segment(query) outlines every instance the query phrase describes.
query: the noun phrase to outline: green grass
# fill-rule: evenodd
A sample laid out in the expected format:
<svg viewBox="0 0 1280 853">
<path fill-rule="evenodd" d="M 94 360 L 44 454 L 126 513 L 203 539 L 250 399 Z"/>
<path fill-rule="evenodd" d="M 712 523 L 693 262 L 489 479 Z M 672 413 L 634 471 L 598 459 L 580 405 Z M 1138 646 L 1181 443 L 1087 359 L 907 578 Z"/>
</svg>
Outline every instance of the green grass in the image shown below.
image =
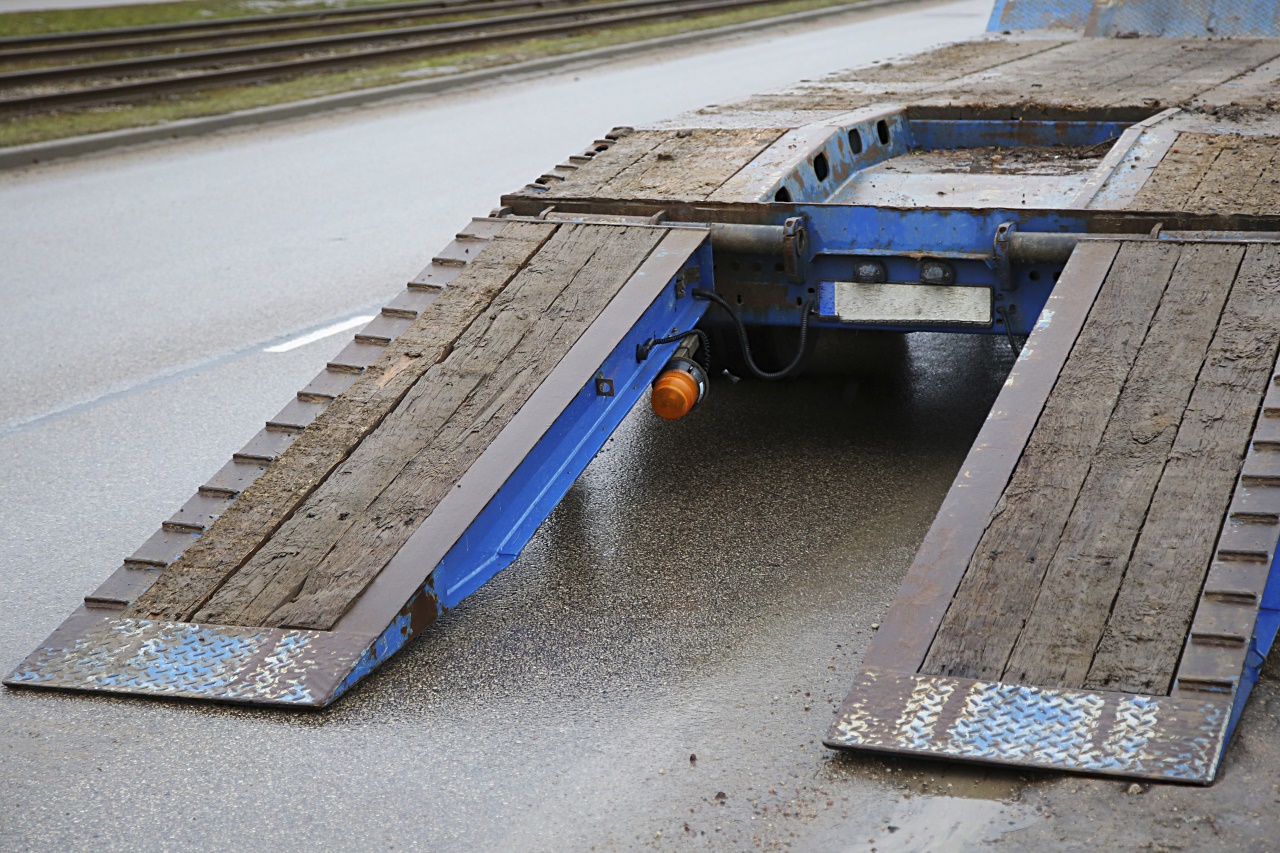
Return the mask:
<svg viewBox="0 0 1280 853">
<path fill-rule="evenodd" d="M 406 1 L 401 0 L 264 0 L 181 0 L 167 3 L 122 5 L 93 8 L 32 11 L 0 14 L 0 38 L 49 33 L 110 29 L 172 23 L 256 16 L 292 12 L 363 6 Z"/>
<path fill-rule="evenodd" d="M 0 119 L 0 147 L 18 145 L 101 132 L 154 125 L 306 99 L 336 93 L 389 85 L 433 76 L 505 65 L 537 58 L 563 55 L 593 49 L 839 5 L 848 0 L 795 0 L 759 7 L 741 9 L 715 15 L 616 28 L 575 36 L 531 41 L 477 51 L 399 60 L 362 67 L 313 74 L 264 83 L 221 87 L 115 106 L 85 107 L 44 114 Z M 167 6 L 210 6 L 197 3 L 163 4 Z"/>
</svg>

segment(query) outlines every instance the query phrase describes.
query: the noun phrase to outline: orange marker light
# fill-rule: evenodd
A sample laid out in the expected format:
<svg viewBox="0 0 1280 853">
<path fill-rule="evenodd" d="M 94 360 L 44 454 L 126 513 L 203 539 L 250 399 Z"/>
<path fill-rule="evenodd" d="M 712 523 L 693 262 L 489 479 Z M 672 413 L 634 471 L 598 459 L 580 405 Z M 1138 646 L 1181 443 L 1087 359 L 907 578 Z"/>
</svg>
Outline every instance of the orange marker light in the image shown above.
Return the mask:
<svg viewBox="0 0 1280 853">
<path fill-rule="evenodd" d="M 653 384 L 651 396 L 651 405 L 656 414 L 667 420 L 674 420 L 685 416 L 705 396 L 707 385 L 707 376 L 703 367 L 693 358 L 701 343 L 699 332 L 686 335 Z"/>
<path fill-rule="evenodd" d="M 687 372 L 677 369 L 671 369 L 663 373 L 654 384 L 651 397 L 651 402 L 654 412 L 664 419 L 673 420 L 681 418 L 689 412 L 698 401 L 701 395 L 701 390 L 696 379 Z"/>
</svg>

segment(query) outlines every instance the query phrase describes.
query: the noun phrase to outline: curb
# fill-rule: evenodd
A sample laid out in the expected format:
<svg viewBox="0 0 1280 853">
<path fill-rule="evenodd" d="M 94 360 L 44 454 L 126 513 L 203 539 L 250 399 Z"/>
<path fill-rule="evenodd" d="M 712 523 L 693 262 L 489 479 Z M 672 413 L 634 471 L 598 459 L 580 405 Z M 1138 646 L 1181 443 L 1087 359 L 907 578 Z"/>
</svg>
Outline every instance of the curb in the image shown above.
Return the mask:
<svg viewBox="0 0 1280 853">
<path fill-rule="evenodd" d="M 857 2 L 736 24 L 516 63 L 436 78 L 348 92 L 213 116 L 181 120 L 158 125 L 60 139 L 0 149 L 0 170 L 17 168 L 50 161 L 86 155 L 117 148 L 202 135 L 222 130 L 310 116 L 326 112 L 424 95 L 445 93 L 497 80 L 520 78 L 557 70 L 577 64 L 603 61 L 665 48 L 726 37 L 848 13 L 910 3 L 918 0 L 865 0 Z"/>
</svg>

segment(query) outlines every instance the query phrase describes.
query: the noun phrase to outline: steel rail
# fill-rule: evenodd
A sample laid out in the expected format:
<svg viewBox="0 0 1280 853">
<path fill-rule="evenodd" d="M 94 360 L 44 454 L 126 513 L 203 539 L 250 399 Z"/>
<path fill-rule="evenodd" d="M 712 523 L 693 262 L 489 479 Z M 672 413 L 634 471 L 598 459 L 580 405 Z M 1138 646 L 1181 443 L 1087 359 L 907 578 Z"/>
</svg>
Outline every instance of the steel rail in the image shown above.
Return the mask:
<svg viewBox="0 0 1280 853">
<path fill-rule="evenodd" d="M 418 0 L 413 2 L 328 9 L 220 19 L 164 23 L 122 28 L 33 34 L 0 38 L 0 48 L 100 39 L 127 38 L 152 34 L 183 32 L 224 27 L 249 26 L 307 19 L 322 20 L 337 17 L 359 16 L 373 13 L 454 7 L 481 7 L 490 5 L 489 0 Z"/>
<path fill-rule="evenodd" d="M 0 39 L 0 62 L 30 61 L 152 48 L 156 49 L 179 48 L 186 45 L 254 37 L 267 37 L 292 33 L 345 28 L 367 24 L 446 17 L 467 14 L 482 16 L 490 12 L 511 9 L 579 5 L 591 0 L 490 0 L 490 2 L 456 2 L 445 5 L 436 3 L 416 11 L 410 10 L 310 21 L 280 23 L 229 29 L 225 28 L 174 35 L 157 34 L 107 41 L 85 41 L 47 46 L 6 49 Z"/>
<path fill-rule="evenodd" d="M 547 36 L 560 36 L 637 22 L 756 6 L 774 5 L 786 0 L 713 0 L 709 2 L 688 2 L 668 0 L 631 0 L 631 2 L 594 7 L 598 9 L 616 9 L 620 7 L 657 6 L 649 9 L 606 16 L 584 15 L 573 21 L 465 35 L 319 57 L 312 57 L 133 82 L 0 99 L 0 112 L 33 111 L 88 104 L 113 103 L 160 94 L 221 84 L 261 80 L 304 72 L 331 69 L 374 62 L 396 57 L 434 53 Z"/>
<path fill-rule="evenodd" d="M 0 86 L 25 86 L 60 80 L 129 75 L 162 69 L 192 68 L 283 54 L 293 54 L 372 43 L 408 39 L 591 15 L 634 9 L 656 7 L 698 7 L 687 0 L 621 0 L 616 2 L 583 7 L 576 7 L 400 28 L 292 40 L 84 64 L 55 66 L 0 73 Z"/>
</svg>

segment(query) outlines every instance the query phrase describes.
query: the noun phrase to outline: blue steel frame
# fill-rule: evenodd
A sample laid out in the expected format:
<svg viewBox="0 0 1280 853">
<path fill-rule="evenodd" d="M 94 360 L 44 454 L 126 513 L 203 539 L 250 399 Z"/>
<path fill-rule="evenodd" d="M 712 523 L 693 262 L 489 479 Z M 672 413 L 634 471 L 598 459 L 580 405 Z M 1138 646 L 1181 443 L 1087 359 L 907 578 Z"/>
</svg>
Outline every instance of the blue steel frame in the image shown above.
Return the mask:
<svg viewBox="0 0 1280 853">
<path fill-rule="evenodd" d="M 1061 29 L 1083 30 L 1093 5 L 1093 0 L 996 0 L 986 30 L 990 32 L 1001 32 L 1007 30 Z"/>
<path fill-rule="evenodd" d="M 1010 225 L 1017 231 L 1084 234 L 1087 228 L 1086 212 L 1003 209 L 895 208 L 814 203 L 792 205 L 784 216 L 803 216 L 807 222 L 809 241 L 805 281 L 794 283 L 770 265 L 763 265 L 758 281 L 786 287 L 785 300 L 769 308 L 740 308 L 744 321 L 759 325 L 798 325 L 801 305 L 815 295 L 819 301 L 819 316 L 810 318 L 811 327 L 886 329 L 893 331 L 952 331 L 960 333 L 1029 335 L 1064 264 L 1011 264 L 1007 280 L 1001 274 L 1002 260 L 995 248 L 995 236 L 1000 225 Z M 852 266 L 858 258 L 874 258 L 885 263 L 890 281 L 918 282 L 920 261 L 933 258 L 951 263 L 956 273 L 956 286 L 994 287 L 996 304 L 1001 310 L 990 327 L 900 326 L 861 326 L 842 323 L 833 317 L 831 282 L 852 280 Z"/>
<path fill-rule="evenodd" d="M 695 327 L 710 303 L 693 298 L 675 276 L 622 340 L 602 361 L 598 374 L 612 381 L 613 395 L 600 395 L 594 380 L 584 386 L 431 574 L 400 614 L 369 647 L 328 700 L 335 700 L 407 643 L 415 635 L 413 613 L 422 605 L 435 608 L 437 616 L 453 608 L 512 562 L 626 416 L 641 399 L 678 346 L 678 342 L 655 346 L 645 360 L 638 360 L 637 348 L 648 341 Z M 698 268 L 699 286 L 714 287 L 710 244 L 705 240 L 684 269 Z"/>
<path fill-rule="evenodd" d="M 838 203 L 847 184 L 861 172 L 882 162 L 917 151 L 955 150 L 985 147 L 1054 146 L 1076 146 L 1097 145 L 1118 139 L 1133 121 L 965 119 L 912 118 L 910 109 L 896 108 L 856 110 L 842 122 L 834 122 L 826 128 L 829 135 L 783 176 L 762 201 L 777 200 L 776 192 L 784 187 L 791 201 Z M 828 161 L 825 173 L 819 171 L 815 163 L 820 155 Z"/>
<path fill-rule="evenodd" d="M 1225 739 L 1230 742 L 1252 690 L 1258 681 L 1267 655 L 1280 628 L 1280 570 L 1280 549 L 1278 549 L 1270 567 L 1248 651 L 1234 701 Z"/>
</svg>

